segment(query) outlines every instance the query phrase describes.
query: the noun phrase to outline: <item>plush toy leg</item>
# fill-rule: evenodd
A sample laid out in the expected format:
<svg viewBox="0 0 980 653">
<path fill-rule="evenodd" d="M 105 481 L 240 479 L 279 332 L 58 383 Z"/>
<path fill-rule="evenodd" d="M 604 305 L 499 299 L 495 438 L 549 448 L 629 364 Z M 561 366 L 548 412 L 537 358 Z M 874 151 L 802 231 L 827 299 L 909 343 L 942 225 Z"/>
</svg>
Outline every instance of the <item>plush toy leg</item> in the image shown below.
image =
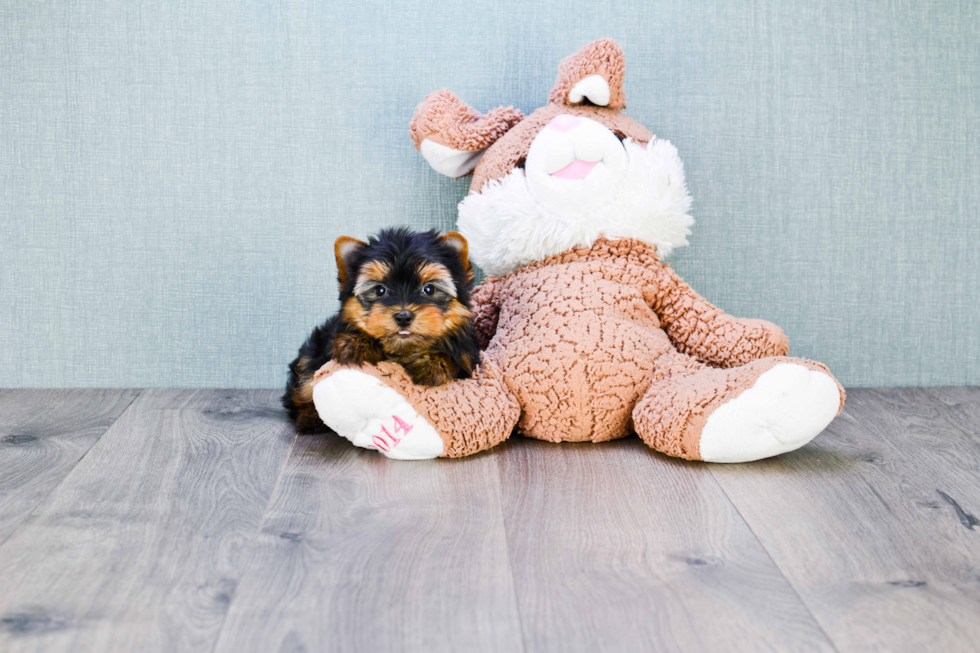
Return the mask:
<svg viewBox="0 0 980 653">
<path fill-rule="evenodd" d="M 668 455 L 707 462 L 747 462 L 781 454 L 801 447 L 822 431 L 843 407 L 844 391 L 827 369 L 819 363 L 786 357 L 763 358 L 740 367 L 725 369 L 706 367 L 681 354 L 670 354 L 662 366 L 658 362 L 658 378 L 633 410 L 635 430 L 650 446 Z"/>
<path fill-rule="evenodd" d="M 506 388 L 499 369 L 493 362 L 484 361 L 471 378 L 432 388 L 414 385 L 401 366 L 390 363 L 354 368 L 344 368 L 332 362 L 325 365 L 316 375 L 313 396 L 314 404 L 323 422 L 357 446 L 379 450 L 389 458 L 414 460 L 438 457 L 461 457 L 489 448 L 510 436 L 520 416 L 518 404 Z"/>
</svg>

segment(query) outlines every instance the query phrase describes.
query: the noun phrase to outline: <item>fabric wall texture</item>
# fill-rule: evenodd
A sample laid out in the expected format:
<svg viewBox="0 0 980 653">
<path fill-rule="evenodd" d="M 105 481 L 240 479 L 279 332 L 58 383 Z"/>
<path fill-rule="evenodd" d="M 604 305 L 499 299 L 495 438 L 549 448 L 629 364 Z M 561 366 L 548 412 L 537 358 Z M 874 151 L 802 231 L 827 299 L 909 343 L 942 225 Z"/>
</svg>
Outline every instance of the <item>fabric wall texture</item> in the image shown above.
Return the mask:
<svg viewBox="0 0 980 653">
<path fill-rule="evenodd" d="M 446 86 L 480 111 L 503 104 L 529 111 L 545 103 L 561 59 L 597 37 L 615 37 L 627 55 L 627 113 L 680 149 L 695 204 L 691 246 L 672 255 L 672 265 L 705 297 L 732 314 L 773 320 L 787 330 L 793 354 L 822 360 L 849 386 L 979 384 L 980 372 L 980 7 L 976 0 L 809 2 L 767 0 L 642 2 L 357 3 L 247 0 L 165 3 L 124 0 L 44 2 L 0 2 L 0 387 L 65 386 L 276 387 L 306 332 L 337 307 L 332 242 L 340 234 L 363 236 L 390 224 L 449 230 L 468 184 L 433 173 L 410 144 L 407 127 L 415 105 L 429 92 Z"/>
</svg>

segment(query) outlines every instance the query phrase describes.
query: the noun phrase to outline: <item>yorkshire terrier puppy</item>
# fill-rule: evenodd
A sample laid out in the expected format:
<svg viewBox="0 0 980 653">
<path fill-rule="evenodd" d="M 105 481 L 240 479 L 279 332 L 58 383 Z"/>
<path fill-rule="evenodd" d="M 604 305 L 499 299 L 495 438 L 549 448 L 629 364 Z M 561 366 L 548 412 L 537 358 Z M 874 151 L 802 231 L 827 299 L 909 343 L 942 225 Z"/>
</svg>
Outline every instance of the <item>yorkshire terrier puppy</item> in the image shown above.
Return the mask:
<svg viewBox="0 0 980 653">
<path fill-rule="evenodd" d="M 313 379 L 317 370 L 328 361 L 335 360 L 344 365 L 374 364 L 386 360 L 401 364 L 415 383 L 430 386 L 444 384 L 455 378 L 468 378 L 479 357 L 479 350 L 472 330 L 469 300 L 473 282 L 466 241 L 459 233 L 450 232 L 440 236 L 435 230 L 419 234 L 405 228 L 385 229 L 366 243 L 346 236 L 336 239 L 335 248 L 340 293 L 341 311 L 312 332 L 289 367 L 290 374 L 282 402 L 300 432 L 321 432 L 329 430 L 319 417 L 312 402 Z"/>
</svg>

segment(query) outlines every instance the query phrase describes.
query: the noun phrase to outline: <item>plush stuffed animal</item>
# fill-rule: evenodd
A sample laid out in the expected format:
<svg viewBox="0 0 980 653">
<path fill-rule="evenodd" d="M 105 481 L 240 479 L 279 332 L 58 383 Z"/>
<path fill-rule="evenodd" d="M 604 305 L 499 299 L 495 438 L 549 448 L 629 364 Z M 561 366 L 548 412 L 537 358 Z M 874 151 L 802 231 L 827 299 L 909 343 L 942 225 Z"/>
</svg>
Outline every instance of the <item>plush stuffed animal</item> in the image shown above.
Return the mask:
<svg viewBox="0 0 980 653">
<path fill-rule="evenodd" d="M 391 458 L 460 457 L 487 449 L 518 433 L 552 442 L 605 441 L 635 433 L 654 449 L 675 457 L 714 462 L 751 461 L 798 449 L 823 430 L 844 405 L 844 390 L 823 364 L 786 356 L 789 342 L 780 328 L 766 321 L 730 317 L 695 293 L 662 259 L 674 248 L 687 244 L 690 201 L 676 149 L 624 114 L 624 54 L 613 40 L 598 40 L 562 62 L 548 105 L 526 117 L 509 106 L 481 115 L 444 89 L 429 96 L 417 109 L 409 130 L 416 146 L 435 170 L 453 177 L 474 173 L 469 195 L 459 205 L 458 229 L 468 240 L 471 259 L 491 274 L 472 295 L 474 324 L 484 350 L 475 377 L 434 388 L 418 387 L 395 363 L 352 369 L 329 363 L 318 372 L 313 398 L 323 422 L 358 446 L 376 449 Z"/>
</svg>

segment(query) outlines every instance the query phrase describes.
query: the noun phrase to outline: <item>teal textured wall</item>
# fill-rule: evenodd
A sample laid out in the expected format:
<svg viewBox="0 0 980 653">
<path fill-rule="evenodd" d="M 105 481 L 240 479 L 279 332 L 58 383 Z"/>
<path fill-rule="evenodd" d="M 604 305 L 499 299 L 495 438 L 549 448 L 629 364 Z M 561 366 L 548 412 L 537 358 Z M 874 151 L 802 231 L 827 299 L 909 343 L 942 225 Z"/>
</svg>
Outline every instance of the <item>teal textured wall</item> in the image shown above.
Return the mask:
<svg viewBox="0 0 980 653">
<path fill-rule="evenodd" d="M 560 59 L 596 37 L 613 36 L 626 50 L 628 113 L 680 149 L 695 202 L 692 246 L 672 256 L 673 265 L 703 295 L 732 314 L 767 318 L 786 328 L 794 354 L 822 360 L 848 385 L 980 384 L 980 5 L 976 1 L 802 2 L 703 0 L 625 3 L 526 2 L 398 4 L 215 0 L 200 3 L 100 2 L 13 2 L 0 3 L 0 386 L 279 386 L 301 338 L 336 306 L 331 244 L 338 234 L 364 235 L 392 223 L 449 229 L 468 182 L 445 179 L 430 170 L 410 144 L 406 129 L 415 105 L 430 91 L 447 86 L 479 110 L 510 103 L 529 112 L 545 102 Z"/>
</svg>

